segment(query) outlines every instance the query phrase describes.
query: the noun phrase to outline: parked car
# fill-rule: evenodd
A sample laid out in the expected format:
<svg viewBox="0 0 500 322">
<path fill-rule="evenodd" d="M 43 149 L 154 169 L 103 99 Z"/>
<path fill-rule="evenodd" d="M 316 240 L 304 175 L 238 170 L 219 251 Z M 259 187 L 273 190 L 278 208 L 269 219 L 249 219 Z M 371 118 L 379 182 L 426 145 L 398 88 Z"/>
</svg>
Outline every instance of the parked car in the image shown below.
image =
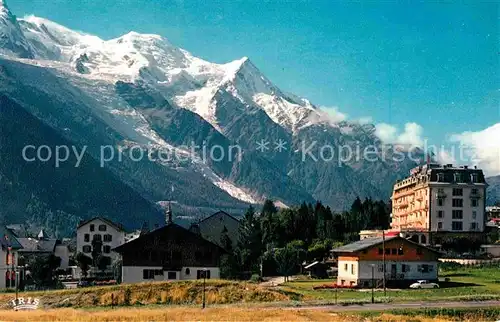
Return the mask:
<svg viewBox="0 0 500 322">
<path fill-rule="evenodd" d="M 439 285 L 435 283 L 432 283 L 427 280 L 420 280 L 410 285 L 410 288 L 417 289 L 438 288 L 439 288 Z"/>
</svg>

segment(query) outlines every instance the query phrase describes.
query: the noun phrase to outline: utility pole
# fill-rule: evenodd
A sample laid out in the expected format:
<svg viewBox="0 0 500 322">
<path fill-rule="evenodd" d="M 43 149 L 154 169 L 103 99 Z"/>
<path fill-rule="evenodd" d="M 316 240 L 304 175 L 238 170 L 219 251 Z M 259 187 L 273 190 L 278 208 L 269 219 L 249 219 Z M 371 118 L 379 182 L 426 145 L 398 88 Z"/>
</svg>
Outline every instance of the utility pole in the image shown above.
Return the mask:
<svg viewBox="0 0 500 322">
<path fill-rule="evenodd" d="M 372 281 L 371 281 L 372 286 L 371 303 L 374 303 L 374 285 L 375 287 L 374 282 L 374 268 L 375 264 L 371 264 Z"/>
<path fill-rule="evenodd" d="M 203 271 L 203 299 L 202 308 L 204 309 L 206 305 L 205 288 L 206 290 L 206 275 L 207 271 L 205 268 Z"/>
<path fill-rule="evenodd" d="M 386 269 L 385 252 L 385 230 L 382 230 L 383 244 L 383 250 L 382 254 L 383 258 L 383 284 L 384 298 L 386 295 Z"/>
</svg>

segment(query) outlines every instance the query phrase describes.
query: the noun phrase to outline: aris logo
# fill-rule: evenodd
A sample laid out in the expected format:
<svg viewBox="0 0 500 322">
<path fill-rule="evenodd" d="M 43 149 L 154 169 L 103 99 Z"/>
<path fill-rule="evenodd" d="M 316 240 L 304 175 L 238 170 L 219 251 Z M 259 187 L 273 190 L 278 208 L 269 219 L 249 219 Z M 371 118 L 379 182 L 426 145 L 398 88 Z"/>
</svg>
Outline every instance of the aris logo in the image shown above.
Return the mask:
<svg viewBox="0 0 500 322">
<path fill-rule="evenodd" d="M 39 307 L 40 302 L 38 298 L 33 298 L 29 297 L 26 299 L 22 297 L 19 297 L 21 298 L 11 300 L 11 304 L 13 308 L 15 311 L 22 310 L 35 310 Z"/>
</svg>

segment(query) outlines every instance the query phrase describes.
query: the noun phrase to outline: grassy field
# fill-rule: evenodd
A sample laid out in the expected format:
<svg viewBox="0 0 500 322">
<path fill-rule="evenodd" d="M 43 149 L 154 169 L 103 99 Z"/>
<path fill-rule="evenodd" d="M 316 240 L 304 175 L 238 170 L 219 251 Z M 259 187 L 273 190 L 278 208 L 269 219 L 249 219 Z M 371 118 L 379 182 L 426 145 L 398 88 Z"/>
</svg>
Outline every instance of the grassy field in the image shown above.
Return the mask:
<svg viewBox="0 0 500 322">
<path fill-rule="evenodd" d="M 354 312 L 342 314 L 326 310 L 267 309 L 217 308 L 208 308 L 204 310 L 197 308 L 170 308 L 166 309 L 138 308 L 130 308 L 90 310 L 83 310 L 63 308 L 47 310 L 17 312 L 13 311 L 0 311 L 1 321 L 330 321 L 334 322 L 347 321 L 410 321 L 415 322 L 420 321 L 424 322 L 439 321 L 493 321 L 500 318 L 500 309 L 494 308 L 477 310 L 463 309 L 408 310 L 401 310 L 386 312 Z"/>
<path fill-rule="evenodd" d="M 440 283 L 441 288 L 437 289 L 431 289 L 417 290 L 411 289 L 395 290 L 387 289 L 387 296 L 384 297 L 382 290 L 375 290 L 375 298 L 377 302 L 400 302 L 420 300 L 491 300 L 500 299 L 500 270 L 496 268 L 484 268 L 480 269 L 474 268 L 462 269 L 441 273 L 439 277 L 450 277 L 450 283 Z M 284 284 L 284 289 L 289 291 L 298 293 L 303 295 L 305 300 L 319 300 L 323 301 L 334 302 L 336 294 L 334 289 L 316 290 L 312 287 L 324 284 L 334 283 L 334 280 L 307 280 L 305 281 L 295 281 Z M 369 302 L 371 299 L 371 290 L 339 290 L 337 292 L 337 298 L 339 303 L 346 302 Z"/>
<path fill-rule="evenodd" d="M 77 289 L 56 290 L 41 292 L 32 292 L 20 293 L 19 297 L 35 297 L 40 299 L 44 308 L 109 306 L 114 305 L 120 306 L 165 304 L 174 305 L 193 305 L 202 303 L 202 281 L 183 281 L 181 282 L 165 282 L 130 284 L 126 284 L 111 286 L 93 287 Z M 266 288 L 253 283 L 211 280 L 206 282 L 206 302 L 212 304 L 254 303 L 277 302 L 285 302 L 293 300 L 301 300 L 302 296 L 296 293 Z M 10 300 L 14 297 L 14 293 L 0 293 L 0 309 L 8 309 Z"/>
</svg>

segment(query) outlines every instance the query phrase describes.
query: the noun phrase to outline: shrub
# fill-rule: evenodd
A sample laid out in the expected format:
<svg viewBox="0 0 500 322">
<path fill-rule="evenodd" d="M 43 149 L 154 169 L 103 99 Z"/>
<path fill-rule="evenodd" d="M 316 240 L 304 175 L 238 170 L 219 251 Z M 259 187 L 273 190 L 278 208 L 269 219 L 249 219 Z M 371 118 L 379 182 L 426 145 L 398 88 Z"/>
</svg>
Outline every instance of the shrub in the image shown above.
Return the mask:
<svg viewBox="0 0 500 322">
<path fill-rule="evenodd" d="M 262 279 L 259 274 L 253 274 L 250 279 L 251 282 L 256 283 L 262 282 Z"/>
</svg>

